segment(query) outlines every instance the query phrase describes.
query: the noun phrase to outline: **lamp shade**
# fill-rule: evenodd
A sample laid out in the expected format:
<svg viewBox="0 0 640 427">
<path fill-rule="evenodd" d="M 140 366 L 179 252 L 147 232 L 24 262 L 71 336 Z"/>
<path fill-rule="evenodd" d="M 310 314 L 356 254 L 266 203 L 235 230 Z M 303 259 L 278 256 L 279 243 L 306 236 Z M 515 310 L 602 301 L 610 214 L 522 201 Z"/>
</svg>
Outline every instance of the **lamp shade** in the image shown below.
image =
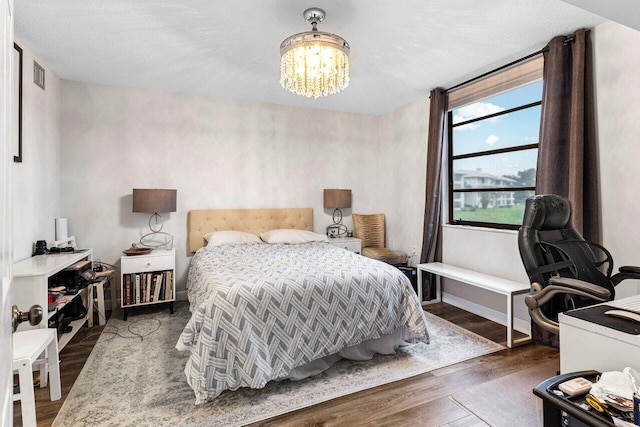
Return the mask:
<svg viewBox="0 0 640 427">
<path fill-rule="evenodd" d="M 351 208 L 352 202 L 352 191 L 349 189 L 324 189 L 324 208 Z"/>
<path fill-rule="evenodd" d="M 133 212 L 153 213 L 176 212 L 176 206 L 177 190 L 173 189 L 133 189 Z"/>
</svg>

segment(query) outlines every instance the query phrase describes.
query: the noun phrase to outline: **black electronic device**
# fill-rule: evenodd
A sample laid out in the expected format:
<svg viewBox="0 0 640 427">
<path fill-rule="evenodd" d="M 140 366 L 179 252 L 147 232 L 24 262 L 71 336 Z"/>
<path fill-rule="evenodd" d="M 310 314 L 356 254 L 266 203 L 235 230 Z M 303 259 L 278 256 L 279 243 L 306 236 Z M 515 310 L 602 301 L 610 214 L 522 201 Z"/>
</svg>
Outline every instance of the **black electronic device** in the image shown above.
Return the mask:
<svg viewBox="0 0 640 427">
<path fill-rule="evenodd" d="M 45 240 L 37 240 L 35 244 L 33 255 L 42 255 L 47 253 L 47 244 Z"/>
<path fill-rule="evenodd" d="M 67 247 L 54 247 L 50 248 L 48 252 L 51 254 L 60 253 L 71 253 L 75 251 L 75 250 L 73 247 L 69 246 Z"/>
<path fill-rule="evenodd" d="M 91 269 L 91 261 L 87 260 L 82 260 L 75 263 L 49 278 L 49 287 L 58 286 L 65 286 L 69 290 L 78 290 L 84 287 L 86 281 L 93 278 L 93 273 Z"/>
<path fill-rule="evenodd" d="M 396 267 L 405 274 L 410 281 L 413 288 L 416 292 L 417 294 L 417 271 L 416 267 L 408 266 L 398 266 L 400 267 Z"/>
</svg>

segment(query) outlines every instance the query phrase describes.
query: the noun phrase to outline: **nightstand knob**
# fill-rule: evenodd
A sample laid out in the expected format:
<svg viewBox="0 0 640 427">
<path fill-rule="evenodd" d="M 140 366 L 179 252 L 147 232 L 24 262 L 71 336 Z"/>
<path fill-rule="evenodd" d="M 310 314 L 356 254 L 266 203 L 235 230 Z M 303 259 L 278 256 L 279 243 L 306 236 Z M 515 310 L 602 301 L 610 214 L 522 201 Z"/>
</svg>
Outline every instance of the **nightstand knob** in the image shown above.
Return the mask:
<svg viewBox="0 0 640 427">
<path fill-rule="evenodd" d="M 149 261 L 146 265 L 146 267 L 150 267 L 151 265 L 151 264 Z"/>
</svg>

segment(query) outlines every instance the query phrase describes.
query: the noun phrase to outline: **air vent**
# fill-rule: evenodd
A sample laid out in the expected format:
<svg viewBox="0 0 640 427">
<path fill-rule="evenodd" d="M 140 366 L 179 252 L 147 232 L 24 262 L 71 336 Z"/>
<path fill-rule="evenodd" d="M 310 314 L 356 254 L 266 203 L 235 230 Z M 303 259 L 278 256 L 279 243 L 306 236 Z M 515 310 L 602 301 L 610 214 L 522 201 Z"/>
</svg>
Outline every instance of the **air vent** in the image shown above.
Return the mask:
<svg viewBox="0 0 640 427">
<path fill-rule="evenodd" d="M 45 90 L 45 71 L 43 67 L 41 66 L 34 60 L 34 83 L 42 89 Z"/>
</svg>

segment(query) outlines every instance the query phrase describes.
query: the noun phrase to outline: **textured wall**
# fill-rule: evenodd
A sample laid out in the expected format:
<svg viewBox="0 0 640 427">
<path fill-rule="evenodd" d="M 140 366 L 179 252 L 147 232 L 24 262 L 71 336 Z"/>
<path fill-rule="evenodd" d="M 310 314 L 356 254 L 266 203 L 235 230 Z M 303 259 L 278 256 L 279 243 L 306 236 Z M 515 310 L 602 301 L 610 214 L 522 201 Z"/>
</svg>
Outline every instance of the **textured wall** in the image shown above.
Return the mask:
<svg viewBox="0 0 640 427">
<path fill-rule="evenodd" d="M 371 196 L 378 197 L 379 204 L 370 204 L 380 208 L 380 212 L 385 213 L 386 225 L 386 243 L 389 248 L 402 250 L 411 255 L 415 249 L 416 255 L 411 259 L 414 266 L 419 260 L 421 250 L 424 216 L 426 173 L 427 139 L 429 112 L 429 101 L 427 95 L 424 100 L 418 101 L 384 115 L 380 116 L 380 147 L 378 151 L 378 160 L 381 164 L 380 173 L 380 189 L 385 191 L 372 192 Z"/>
<path fill-rule="evenodd" d="M 14 260 L 20 260 L 32 256 L 33 243 L 37 240 L 54 241 L 54 219 L 59 215 L 60 201 L 60 104 L 61 82 L 50 69 L 30 52 L 29 47 L 20 41 L 15 41 L 23 50 L 23 107 L 22 140 L 23 162 L 12 164 L 13 206 L 13 238 Z M 33 59 L 45 68 L 45 91 L 33 83 Z"/>
<path fill-rule="evenodd" d="M 315 230 L 322 233 L 331 222 L 331 211 L 322 209 L 322 188 L 352 188 L 354 208 L 344 210 L 345 222 L 351 229 L 351 212 L 384 212 L 389 214 L 390 241 L 398 248 L 407 251 L 421 242 L 425 152 L 424 145 L 425 107 L 418 103 L 384 117 L 295 108 L 241 101 L 221 100 L 208 97 L 63 81 L 61 215 L 69 218 L 69 228 L 81 245 L 94 247 L 96 258 L 116 264 L 122 251 L 147 231 L 148 214 L 131 213 L 131 188 L 176 188 L 178 192 L 178 212 L 165 215 L 165 230 L 175 236 L 179 289 L 183 289 L 188 262 L 185 239 L 187 210 L 202 208 L 243 208 L 314 207 Z M 407 125 L 408 131 L 392 130 Z M 383 127 L 385 138 L 379 137 Z"/>
<path fill-rule="evenodd" d="M 600 162 L 602 218 L 603 228 L 603 245 L 612 252 L 616 268 L 623 265 L 640 265 L 640 234 L 637 230 L 640 211 L 640 181 L 637 171 L 640 154 L 640 72 L 640 32 L 611 21 L 594 28 L 594 53 L 598 138 Z M 640 294 L 640 281 L 627 281 L 618 287 L 618 297 Z"/>
</svg>

